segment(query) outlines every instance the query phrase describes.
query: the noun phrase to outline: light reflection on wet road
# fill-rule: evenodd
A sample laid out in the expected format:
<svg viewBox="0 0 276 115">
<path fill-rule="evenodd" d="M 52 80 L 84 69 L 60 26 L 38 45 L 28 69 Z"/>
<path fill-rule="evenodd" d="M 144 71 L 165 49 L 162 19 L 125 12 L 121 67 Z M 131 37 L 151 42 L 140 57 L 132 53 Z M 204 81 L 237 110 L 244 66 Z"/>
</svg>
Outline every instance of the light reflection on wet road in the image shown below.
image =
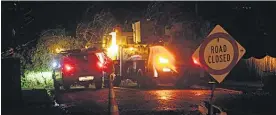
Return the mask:
<svg viewBox="0 0 276 115">
<path fill-rule="evenodd" d="M 126 88 L 115 88 L 116 100 L 121 114 L 126 114 L 130 112 L 134 115 L 136 111 L 166 111 L 170 110 L 177 111 L 175 110 L 186 111 L 190 111 L 190 105 L 194 104 L 198 104 L 204 100 L 208 100 L 210 94 L 210 90 L 187 90 L 175 89 L 153 90 L 145 90 Z M 73 114 L 81 112 L 81 113 L 86 112 L 93 112 L 97 114 L 104 114 L 104 111 L 107 111 L 108 105 L 108 89 L 97 90 L 91 89 L 86 90 L 74 90 L 67 92 L 61 93 L 58 99 L 59 103 L 70 112 Z M 215 98 L 227 98 L 227 96 L 236 95 L 240 94 L 242 92 L 231 91 L 219 89 L 216 89 L 215 94 Z"/>
</svg>

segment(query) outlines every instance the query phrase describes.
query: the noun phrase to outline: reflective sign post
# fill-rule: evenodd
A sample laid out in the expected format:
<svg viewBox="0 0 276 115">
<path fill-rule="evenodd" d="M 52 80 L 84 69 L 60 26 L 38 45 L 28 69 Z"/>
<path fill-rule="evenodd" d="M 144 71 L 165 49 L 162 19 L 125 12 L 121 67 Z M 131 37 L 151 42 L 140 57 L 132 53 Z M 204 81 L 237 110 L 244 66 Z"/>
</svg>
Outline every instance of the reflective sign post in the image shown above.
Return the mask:
<svg viewBox="0 0 276 115">
<path fill-rule="evenodd" d="M 230 72 L 232 69 L 238 62 L 245 53 L 245 49 L 227 32 L 219 25 L 216 25 L 215 27 L 206 38 L 193 54 L 193 59 L 200 63 L 201 67 L 205 69 L 218 83 L 221 83 Z M 216 82 L 212 81 L 208 83 L 211 84 L 211 91 L 210 104 L 209 115 L 213 115 L 213 99 L 215 87 Z"/>
<path fill-rule="evenodd" d="M 212 115 L 213 113 L 213 101 L 215 86 L 215 82 L 212 81 L 208 83 L 211 84 L 211 94 L 209 102 L 210 102 L 209 113 L 209 115 Z"/>
</svg>

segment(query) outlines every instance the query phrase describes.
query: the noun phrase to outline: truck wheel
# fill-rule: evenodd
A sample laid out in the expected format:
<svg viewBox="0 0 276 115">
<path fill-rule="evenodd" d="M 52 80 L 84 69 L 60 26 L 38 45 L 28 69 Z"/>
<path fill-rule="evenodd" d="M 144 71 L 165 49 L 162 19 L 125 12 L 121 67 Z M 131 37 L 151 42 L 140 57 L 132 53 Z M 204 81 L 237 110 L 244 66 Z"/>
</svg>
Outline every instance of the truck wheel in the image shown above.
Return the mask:
<svg viewBox="0 0 276 115">
<path fill-rule="evenodd" d="M 102 89 L 103 87 L 104 82 L 103 84 L 104 81 L 101 76 L 100 78 L 96 79 L 95 80 L 95 85 L 96 89 Z"/>
</svg>

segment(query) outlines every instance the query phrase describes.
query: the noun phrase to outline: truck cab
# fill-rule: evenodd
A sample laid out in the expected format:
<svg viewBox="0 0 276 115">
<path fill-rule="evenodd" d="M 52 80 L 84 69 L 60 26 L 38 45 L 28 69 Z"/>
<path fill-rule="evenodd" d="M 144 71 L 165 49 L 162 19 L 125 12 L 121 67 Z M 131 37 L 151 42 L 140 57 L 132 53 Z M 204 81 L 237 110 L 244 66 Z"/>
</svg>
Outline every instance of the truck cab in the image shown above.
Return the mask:
<svg viewBox="0 0 276 115">
<path fill-rule="evenodd" d="M 137 82 L 139 86 L 146 87 L 150 86 L 148 85 L 152 85 L 154 86 L 160 84 L 165 84 L 170 83 L 174 84 L 177 80 L 177 73 L 175 65 L 175 61 L 174 57 L 164 46 L 158 45 L 153 45 L 155 46 L 151 46 L 147 47 L 148 51 L 145 57 L 143 58 L 136 58 L 138 54 L 132 55 L 133 58 L 128 58 L 127 60 L 123 60 L 122 66 L 122 73 L 120 77 L 123 79 L 130 79 Z M 117 72 L 116 72 L 119 77 L 119 68 L 120 70 L 119 60 L 117 60 L 116 68 Z M 120 83 L 116 83 L 114 84 L 118 84 Z"/>
<path fill-rule="evenodd" d="M 174 47 L 170 47 L 158 44 L 156 45 L 147 46 L 147 52 L 146 56 L 140 56 L 144 58 L 132 58 L 123 60 L 122 66 L 122 77 L 119 73 L 120 65 L 120 60 L 116 60 L 116 72 L 120 79 L 116 81 L 119 83 L 114 83 L 118 86 L 121 80 L 126 79 L 130 79 L 137 82 L 138 86 L 147 87 L 151 86 L 164 85 L 173 85 L 177 87 L 186 88 L 190 87 L 197 84 L 201 84 L 202 81 L 207 81 L 204 79 L 208 79 L 208 77 L 204 77 L 204 72 L 201 68 L 199 63 L 195 62 L 197 60 L 193 60 L 191 56 L 192 51 L 189 51 L 189 49 L 185 49 L 181 47 L 175 45 Z M 135 53 L 134 56 L 139 54 Z M 128 47 L 124 48 L 128 50 Z"/>
</svg>

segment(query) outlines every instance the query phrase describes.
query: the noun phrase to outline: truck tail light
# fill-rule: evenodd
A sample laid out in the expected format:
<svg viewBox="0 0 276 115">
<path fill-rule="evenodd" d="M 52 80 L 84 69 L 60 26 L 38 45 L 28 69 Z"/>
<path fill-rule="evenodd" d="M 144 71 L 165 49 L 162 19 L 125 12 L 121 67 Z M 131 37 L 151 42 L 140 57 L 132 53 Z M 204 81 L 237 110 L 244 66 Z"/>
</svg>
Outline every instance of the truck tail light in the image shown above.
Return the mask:
<svg viewBox="0 0 276 115">
<path fill-rule="evenodd" d="M 161 57 L 159 57 L 159 62 L 163 64 L 164 64 L 168 63 L 168 59 Z"/>
<path fill-rule="evenodd" d="M 169 68 L 163 68 L 163 70 L 162 68 L 163 72 L 170 72 L 172 70 Z"/>
</svg>

